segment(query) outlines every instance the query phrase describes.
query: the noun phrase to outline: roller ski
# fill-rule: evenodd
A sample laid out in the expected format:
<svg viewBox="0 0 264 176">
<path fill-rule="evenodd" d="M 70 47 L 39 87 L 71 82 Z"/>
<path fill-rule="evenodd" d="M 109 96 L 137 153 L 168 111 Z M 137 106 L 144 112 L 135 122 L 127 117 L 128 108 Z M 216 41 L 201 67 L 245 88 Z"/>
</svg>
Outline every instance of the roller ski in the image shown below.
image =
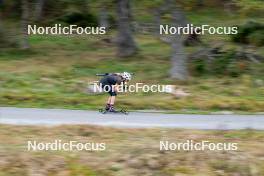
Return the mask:
<svg viewBox="0 0 264 176">
<path fill-rule="evenodd" d="M 99 109 L 99 112 L 103 114 L 123 114 L 128 115 L 128 111 L 127 111 L 123 109 L 119 110 L 115 110 L 113 106 L 109 106 L 111 107 L 107 107 L 104 109 Z"/>
<path fill-rule="evenodd" d="M 99 112 L 103 114 L 123 114 L 128 115 L 129 114 L 128 111 L 124 110 L 124 109 L 112 111 L 107 111 L 104 109 L 99 109 Z"/>
</svg>

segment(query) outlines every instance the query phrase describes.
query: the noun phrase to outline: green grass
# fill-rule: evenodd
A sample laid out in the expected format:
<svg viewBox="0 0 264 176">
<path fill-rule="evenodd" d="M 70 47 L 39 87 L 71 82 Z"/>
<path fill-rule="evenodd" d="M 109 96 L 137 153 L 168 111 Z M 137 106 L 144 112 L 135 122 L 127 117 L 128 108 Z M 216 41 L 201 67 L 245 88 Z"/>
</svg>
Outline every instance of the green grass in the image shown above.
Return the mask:
<svg viewBox="0 0 264 176">
<path fill-rule="evenodd" d="M 170 94 L 160 93 L 139 93 L 133 94 L 131 93 L 119 95 L 117 101 L 117 106 L 123 107 L 133 110 L 151 109 L 162 110 L 172 110 L 168 112 L 185 113 L 207 113 L 214 111 L 228 110 L 243 113 L 263 111 L 264 107 L 264 95 L 263 78 L 264 68 L 263 64 L 256 64 L 251 66 L 251 71 L 237 77 L 205 75 L 197 77 L 190 77 L 189 81 L 179 82 L 169 78 L 171 47 L 150 35 L 137 35 L 136 40 L 138 44 L 139 52 L 137 55 L 129 58 L 118 58 L 116 55 L 116 49 L 114 45 L 104 43 L 101 39 L 107 37 L 111 37 L 116 34 L 113 32 L 106 36 L 45 36 L 35 35 L 30 37 L 31 50 L 25 51 L 14 49 L 2 49 L 0 53 L 0 106 L 6 106 L 56 108 L 87 109 L 97 109 L 104 105 L 107 95 L 88 95 L 85 90 L 88 83 L 100 79 L 94 74 L 109 72 L 120 72 L 127 71 L 135 73 L 132 83 L 139 82 L 147 84 L 174 84 L 191 93 L 190 97 L 179 99 Z M 204 24 L 229 26 L 235 24 L 240 24 L 251 18 L 248 16 L 241 16 L 237 13 L 227 17 L 223 10 L 215 8 L 204 8 L 197 10 L 186 10 L 187 17 L 193 24 Z M 203 35 L 202 40 L 209 45 L 217 45 L 224 42 L 224 49 L 235 49 L 239 46 L 230 41 L 230 36 L 218 35 Z M 141 21 L 150 21 L 149 13 L 144 13 L 153 8 L 146 5 L 142 8 L 146 7 L 146 11 L 137 17 Z M 185 52 L 190 53 L 199 49 L 199 47 L 188 47 Z M 263 47 L 258 47 L 257 52 L 263 56 Z M 253 18 L 257 20 L 262 17 Z"/>
<path fill-rule="evenodd" d="M 0 106 L 36 107 L 59 108 L 86 109 L 96 109 L 103 106 L 107 95 L 86 95 L 85 88 L 89 82 L 97 80 L 96 73 L 115 72 L 129 71 L 135 73 L 133 82 L 142 82 L 146 84 L 174 84 L 178 85 L 191 93 L 190 97 L 178 99 L 172 95 L 163 93 L 156 94 L 148 93 L 125 94 L 118 96 L 117 105 L 132 109 L 164 109 L 178 111 L 216 111 L 223 110 L 246 111 L 251 112 L 262 111 L 264 106 L 264 92 L 263 87 L 254 85 L 257 79 L 261 79 L 261 75 L 256 77 L 249 75 L 245 75 L 237 78 L 223 77 L 220 79 L 212 76 L 202 77 L 193 77 L 187 82 L 177 82 L 168 78 L 168 71 L 170 68 L 170 48 L 165 44 L 149 36 L 137 36 L 137 42 L 139 43 L 140 53 L 134 57 L 122 59 L 115 56 L 115 47 L 103 43 L 99 38 L 83 36 L 71 36 L 71 38 L 60 36 L 34 36 L 29 39 L 33 48 L 28 51 L 8 50 L 0 55 L 0 95 L 1 99 Z"/>
</svg>

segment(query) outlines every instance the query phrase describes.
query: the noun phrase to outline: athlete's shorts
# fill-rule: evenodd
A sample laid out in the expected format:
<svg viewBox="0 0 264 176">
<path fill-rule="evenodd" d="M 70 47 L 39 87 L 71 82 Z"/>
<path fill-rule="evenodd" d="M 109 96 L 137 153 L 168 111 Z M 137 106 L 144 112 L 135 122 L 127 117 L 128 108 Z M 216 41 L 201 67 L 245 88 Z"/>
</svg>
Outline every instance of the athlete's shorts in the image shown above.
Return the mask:
<svg viewBox="0 0 264 176">
<path fill-rule="evenodd" d="M 102 85 L 102 87 L 104 91 L 109 93 L 111 97 L 112 96 L 117 96 L 117 94 L 115 90 L 114 92 L 112 85 Z"/>
</svg>

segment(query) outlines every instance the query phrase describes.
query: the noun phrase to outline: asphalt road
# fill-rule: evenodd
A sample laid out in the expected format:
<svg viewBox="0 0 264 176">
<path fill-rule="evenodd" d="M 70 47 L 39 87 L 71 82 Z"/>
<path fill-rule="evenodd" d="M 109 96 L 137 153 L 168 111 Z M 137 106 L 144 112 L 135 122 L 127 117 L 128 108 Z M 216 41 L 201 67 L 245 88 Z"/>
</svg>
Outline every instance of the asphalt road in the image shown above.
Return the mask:
<svg viewBox="0 0 264 176">
<path fill-rule="evenodd" d="M 105 126 L 128 128 L 173 128 L 196 129 L 217 129 L 224 130 L 231 129 L 235 130 L 244 129 L 251 129 L 264 130 L 264 115 L 201 115 L 179 114 L 144 113 L 140 112 L 130 112 L 129 115 L 117 114 L 104 114 L 94 111 L 73 110 L 55 109 L 43 109 L 21 108 L 0 107 L 0 124 L 23 125 L 43 125 L 47 126 L 60 125 L 66 125 L 81 124 Z"/>
</svg>

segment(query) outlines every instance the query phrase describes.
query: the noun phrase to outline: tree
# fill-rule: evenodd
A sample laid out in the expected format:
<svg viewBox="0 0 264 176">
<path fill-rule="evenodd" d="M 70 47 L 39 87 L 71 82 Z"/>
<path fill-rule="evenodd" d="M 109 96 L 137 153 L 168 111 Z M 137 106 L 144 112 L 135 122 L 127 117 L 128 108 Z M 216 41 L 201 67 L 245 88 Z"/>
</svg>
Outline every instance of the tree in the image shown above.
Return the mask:
<svg viewBox="0 0 264 176">
<path fill-rule="evenodd" d="M 170 70 L 170 77 L 173 78 L 181 80 L 186 80 L 188 76 L 187 62 L 187 58 L 184 49 L 184 37 L 183 35 L 175 34 L 176 35 L 171 35 L 168 37 L 160 37 L 161 40 L 171 45 L 172 50 L 171 63 L 172 66 Z M 176 6 L 173 0 L 165 0 L 163 5 L 160 6 L 156 11 L 156 16 L 154 17 L 157 25 L 161 24 L 161 15 L 165 14 L 166 13 L 171 13 L 172 21 L 172 26 L 178 27 L 182 27 L 187 25 L 187 20 L 184 13 L 180 7 Z"/>
<path fill-rule="evenodd" d="M 22 49 L 28 49 L 30 47 L 29 44 L 28 38 L 27 27 L 29 20 L 29 4 L 28 0 L 22 0 L 22 16 L 21 21 L 22 31 L 21 29 L 22 33 L 22 40 L 21 45 Z"/>
<path fill-rule="evenodd" d="M 198 7 L 203 7 L 204 5 L 204 0 L 197 0 L 197 2 L 196 2 Z"/>
<path fill-rule="evenodd" d="M 35 21 L 38 21 L 42 19 L 43 9 L 45 2 L 45 0 L 37 0 L 35 10 Z"/>
<path fill-rule="evenodd" d="M 184 49 L 184 37 L 185 36 L 176 34 L 171 39 L 172 55 L 171 59 L 172 67 L 170 71 L 170 74 L 172 78 L 175 78 L 181 80 L 186 80 L 188 76 L 187 62 L 187 58 Z M 172 14 L 172 18 L 174 26 L 185 26 L 187 23 L 187 21 L 182 10 L 178 7 L 177 7 L 173 10 Z"/>
<path fill-rule="evenodd" d="M 10 42 L 10 38 L 7 34 L 6 29 L 5 30 L 3 23 L 2 25 L 3 16 L 2 12 L 3 6 L 3 2 L 4 1 L 0 0 L 0 48 L 8 47 L 13 44 Z"/>
<path fill-rule="evenodd" d="M 101 9 L 100 7 L 99 19 L 99 23 L 100 27 L 105 27 L 107 30 L 109 27 L 109 15 L 108 13 L 105 5 L 102 5 Z"/>
<path fill-rule="evenodd" d="M 131 12 L 130 1 L 128 0 L 117 0 L 117 11 L 118 21 L 117 19 L 118 27 L 117 41 L 118 51 L 118 56 L 123 57 L 131 56 L 135 54 L 137 51 L 137 47 L 132 34 L 131 25 L 130 23 L 131 19 Z"/>
<path fill-rule="evenodd" d="M 4 45 L 5 45 L 5 39 L 3 38 L 4 36 L 3 28 L 2 23 L 2 15 L 0 11 L 0 14 L 0 47 Z M 0 10 L 2 9 L 2 1 L 0 0 Z"/>
</svg>

